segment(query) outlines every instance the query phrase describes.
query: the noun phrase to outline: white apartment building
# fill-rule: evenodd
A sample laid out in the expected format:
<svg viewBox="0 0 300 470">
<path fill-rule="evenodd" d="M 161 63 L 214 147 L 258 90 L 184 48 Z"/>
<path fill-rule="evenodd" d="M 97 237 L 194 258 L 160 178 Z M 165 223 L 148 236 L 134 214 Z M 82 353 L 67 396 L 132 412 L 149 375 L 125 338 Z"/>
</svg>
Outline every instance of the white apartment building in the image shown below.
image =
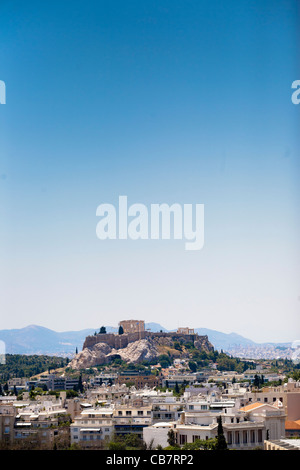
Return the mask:
<svg viewBox="0 0 300 470">
<path fill-rule="evenodd" d="M 71 445 L 78 444 L 83 448 L 101 448 L 105 442 L 109 441 L 114 431 L 113 422 L 113 409 L 109 408 L 100 407 L 98 408 L 89 408 L 82 411 L 79 415 L 74 418 L 74 422 L 70 426 Z"/>
<path fill-rule="evenodd" d="M 184 408 L 184 403 L 176 397 L 172 396 L 170 397 L 159 397 L 152 399 L 152 409 L 153 423 L 159 422 L 170 421 L 176 421 L 179 419 L 180 415 Z"/>
<path fill-rule="evenodd" d="M 247 380 L 252 383 L 255 381 L 255 377 L 258 376 L 259 378 L 263 377 L 265 383 L 277 381 L 281 379 L 282 381 L 285 377 L 276 373 L 271 373 L 269 372 L 271 371 L 258 368 L 256 369 L 250 369 L 246 370 L 243 374 L 244 378 L 244 380 Z"/>
<path fill-rule="evenodd" d="M 146 405 L 139 401 L 140 402 L 135 404 L 130 402 L 126 404 L 115 404 L 113 413 L 114 429 L 116 435 L 125 435 L 129 433 L 134 433 L 142 438 L 143 434 L 143 429 L 148 426 L 152 425 L 152 405 L 150 404 Z"/>
<path fill-rule="evenodd" d="M 39 436 L 41 445 L 47 446 L 51 444 L 58 433 L 58 425 L 62 422 L 68 421 L 67 410 L 62 405 L 61 400 L 54 401 L 45 399 L 36 403 L 32 402 L 27 403 L 20 401 L 13 403 L 16 410 L 13 433 L 13 440 L 16 441 L 32 436 Z"/>
<path fill-rule="evenodd" d="M 184 407 L 185 411 L 195 417 L 201 412 L 201 416 L 205 411 L 218 412 L 228 409 L 234 408 L 236 406 L 236 402 L 233 400 L 226 400 L 218 399 L 212 396 L 212 397 L 205 398 L 205 397 L 194 400 L 190 400 L 186 402 Z"/>
<path fill-rule="evenodd" d="M 195 373 L 174 373 L 170 374 L 162 380 L 162 386 L 164 387 L 175 388 L 177 383 L 179 387 L 182 385 L 199 383 L 205 379 L 207 375 L 203 376 L 205 375 L 200 372 L 197 372 Z"/>
<path fill-rule="evenodd" d="M 120 385 L 118 384 L 110 386 L 107 386 L 103 384 L 102 385 L 88 391 L 88 397 L 90 397 L 91 401 L 95 403 L 97 402 L 108 403 L 114 403 L 120 400 L 128 395 L 128 389 L 125 384 Z"/>
</svg>

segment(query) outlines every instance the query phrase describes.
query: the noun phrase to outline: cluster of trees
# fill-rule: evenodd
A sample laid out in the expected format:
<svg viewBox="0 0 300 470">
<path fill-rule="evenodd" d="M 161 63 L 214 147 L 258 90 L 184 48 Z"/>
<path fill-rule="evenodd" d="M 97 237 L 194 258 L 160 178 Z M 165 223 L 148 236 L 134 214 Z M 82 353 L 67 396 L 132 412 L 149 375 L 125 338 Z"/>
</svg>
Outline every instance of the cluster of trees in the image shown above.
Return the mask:
<svg viewBox="0 0 300 470">
<path fill-rule="evenodd" d="M 106 328 L 105 326 L 101 326 L 99 330 L 99 333 L 98 333 L 95 331 L 94 335 L 101 334 L 105 334 L 107 333 Z M 121 326 L 119 326 L 118 333 L 120 335 L 122 335 L 124 332 L 123 327 Z"/>
<path fill-rule="evenodd" d="M 108 450 L 116 451 L 131 450 L 146 450 L 147 448 L 144 442 L 138 435 L 133 433 L 129 433 L 128 435 L 122 436 L 113 436 L 108 445 Z"/>
<path fill-rule="evenodd" d="M 254 362 L 240 360 L 239 358 L 235 358 L 223 352 L 224 351 L 219 352 L 216 350 L 212 352 L 208 352 L 204 350 L 200 351 L 198 348 L 191 347 L 190 350 L 191 359 L 189 365 L 190 369 L 193 371 L 199 370 L 208 366 L 211 362 L 218 363 L 218 370 L 223 371 L 235 371 L 242 374 L 245 370 L 255 368 Z"/>
<path fill-rule="evenodd" d="M 62 422 L 57 426 L 57 432 L 52 442 L 45 442 L 40 432 L 36 432 L 25 438 L 14 440 L 14 442 L 10 442 L 6 440 L 0 440 L 0 450 L 23 450 L 21 451 L 30 450 L 72 450 L 72 446 L 70 444 L 70 435 L 68 427 L 69 423 L 68 421 L 64 422 L 66 423 Z"/>
<path fill-rule="evenodd" d="M 69 362 L 69 359 L 60 357 L 41 355 L 28 355 L 10 354 L 6 354 L 5 358 L 6 358 L 5 364 L 0 364 L 0 378 L 1 382 L 6 381 L 14 377 L 31 377 L 44 372 L 63 367 L 66 367 Z"/>
</svg>

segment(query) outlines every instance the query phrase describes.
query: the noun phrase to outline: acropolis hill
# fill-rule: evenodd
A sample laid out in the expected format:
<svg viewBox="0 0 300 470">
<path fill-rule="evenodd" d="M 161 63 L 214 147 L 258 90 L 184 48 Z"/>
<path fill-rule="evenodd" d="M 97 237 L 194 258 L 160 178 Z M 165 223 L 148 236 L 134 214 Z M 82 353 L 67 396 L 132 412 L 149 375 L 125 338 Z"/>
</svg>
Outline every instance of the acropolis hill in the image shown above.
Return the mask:
<svg viewBox="0 0 300 470">
<path fill-rule="evenodd" d="M 176 342 L 182 344 L 192 343 L 195 347 L 201 351 L 212 352 L 214 349 L 207 336 L 201 336 L 195 333 L 193 329 L 185 328 L 180 328 L 175 332 L 152 332 L 145 329 L 144 321 L 140 320 L 124 320 L 119 323 L 119 333 L 100 333 L 89 336 L 85 339 L 82 351 L 71 361 L 71 367 L 76 369 L 109 363 L 112 359 L 118 356 L 127 362 L 137 363 L 143 361 L 152 360 L 160 355 L 165 353 L 180 354 L 175 347 Z"/>
<path fill-rule="evenodd" d="M 175 340 L 180 340 L 184 342 L 192 342 L 199 341 L 203 346 L 203 348 L 209 351 L 213 351 L 213 346 L 208 341 L 208 336 L 201 336 L 195 333 L 193 329 L 185 328 L 180 328 L 175 332 L 153 332 L 145 330 L 144 320 L 125 320 L 118 323 L 123 330 L 123 334 L 104 333 L 86 337 L 83 347 L 83 349 L 92 347 L 98 343 L 105 343 L 115 349 L 121 349 L 127 347 L 130 343 L 144 339 L 151 338 L 169 338 Z"/>
</svg>

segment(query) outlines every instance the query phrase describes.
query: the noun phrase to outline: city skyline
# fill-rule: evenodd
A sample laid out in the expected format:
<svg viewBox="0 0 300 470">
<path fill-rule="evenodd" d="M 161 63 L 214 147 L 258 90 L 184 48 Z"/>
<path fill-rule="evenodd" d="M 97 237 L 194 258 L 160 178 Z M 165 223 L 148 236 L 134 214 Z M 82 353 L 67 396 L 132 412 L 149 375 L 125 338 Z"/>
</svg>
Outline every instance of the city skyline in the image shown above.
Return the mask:
<svg viewBox="0 0 300 470">
<path fill-rule="evenodd" d="M 16 0 L 12 5 L 4 1 L 0 7 L 1 42 L 0 53 L 0 79 L 6 85 L 6 101 L 0 107 L 0 286 L 1 329 L 21 328 L 30 324 L 37 324 L 57 331 L 78 330 L 101 324 L 117 324 L 119 319 L 144 318 L 146 322 L 157 322 L 169 329 L 187 325 L 230 333 L 235 332 L 256 342 L 290 342 L 299 340 L 299 134 L 299 106 L 292 102 L 292 82 L 300 79 L 299 60 L 299 3 L 294 0 L 275 3 L 268 0 L 234 2 L 203 1 L 113 2 L 75 0 L 72 4 Z M 204 245 L 200 251 L 184 251 L 182 240 L 101 240 L 96 236 L 97 207 L 102 204 L 117 205 L 121 195 L 127 195 L 129 204 L 204 205 Z"/>
</svg>

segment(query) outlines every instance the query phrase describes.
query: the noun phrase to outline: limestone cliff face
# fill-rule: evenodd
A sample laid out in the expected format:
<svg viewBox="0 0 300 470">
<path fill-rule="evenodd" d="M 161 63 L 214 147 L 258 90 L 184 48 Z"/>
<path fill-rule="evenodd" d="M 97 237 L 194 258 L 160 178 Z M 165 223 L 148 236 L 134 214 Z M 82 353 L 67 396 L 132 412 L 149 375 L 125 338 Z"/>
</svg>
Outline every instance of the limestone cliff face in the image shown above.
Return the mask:
<svg viewBox="0 0 300 470">
<path fill-rule="evenodd" d="M 90 348 L 85 348 L 76 355 L 74 359 L 70 362 L 69 366 L 73 369 L 83 369 L 91 367 L 94 367 L 98 365 L 103 365 L 109 363 L 108 355 L 111 351 L 111 347 L 104 343 L 99 343 Z"/>
<path fill-rule="evenodd" d="M 151 360 L 158 356 L 158 352 L 153 342 L 149 339 L 144 339 L 130 343 L 127 347 L 119 349 L 111 348 L 108 344 L 102 343 L 98 343 L 89 348 L 85 348 L 75 356 L 75 358 L 70 362 L 69 366 L 73 369 L 82 369 L 106 364 L 110 362 L 114 357 L 119 356 L 125 361 L 129 363 L 138 363 L 144 361 Z"/>
<path fill-rule="evenodd" d="M 158 351 L 153 341 L 149 338 L 143 339 L 129 344 L 126 348 L 116 350 L 112 350 L 111 355 L 116 354 L 120 355 L 123 360 L 130 363 L 138 363 L 144 361 L 150 361 L 155 358 L 159 355 Z"/>
<path fill-rule="evenodd" d="M 108 364 L 114 357 L 119 356 L 125 361 L 129 363 L 138 363 L 144 361 L 150 361 L 162 354 L 176 352 L 177 358 L 181 353 L 174 349 L 174 342 L 181 339 L 177 336 L 172 337 L 172 334 L 159 336 L 157 335 L 150 336 L 150 335 L 143 339 L 129 343 L 126 347 L 120 348 L 114 348 L 109 344 L 100 342 L 86 347 L 76 355 L 69 365 L 73 369 L 81 369 Z M 211 353 L 214 349 L 209 341 L 207 336 L 197 336 L 194 341 L 194 345 L 197 349 L 206 351 Z M 181 340 L 184 344 L 185 337 Z"/>
</svg>

